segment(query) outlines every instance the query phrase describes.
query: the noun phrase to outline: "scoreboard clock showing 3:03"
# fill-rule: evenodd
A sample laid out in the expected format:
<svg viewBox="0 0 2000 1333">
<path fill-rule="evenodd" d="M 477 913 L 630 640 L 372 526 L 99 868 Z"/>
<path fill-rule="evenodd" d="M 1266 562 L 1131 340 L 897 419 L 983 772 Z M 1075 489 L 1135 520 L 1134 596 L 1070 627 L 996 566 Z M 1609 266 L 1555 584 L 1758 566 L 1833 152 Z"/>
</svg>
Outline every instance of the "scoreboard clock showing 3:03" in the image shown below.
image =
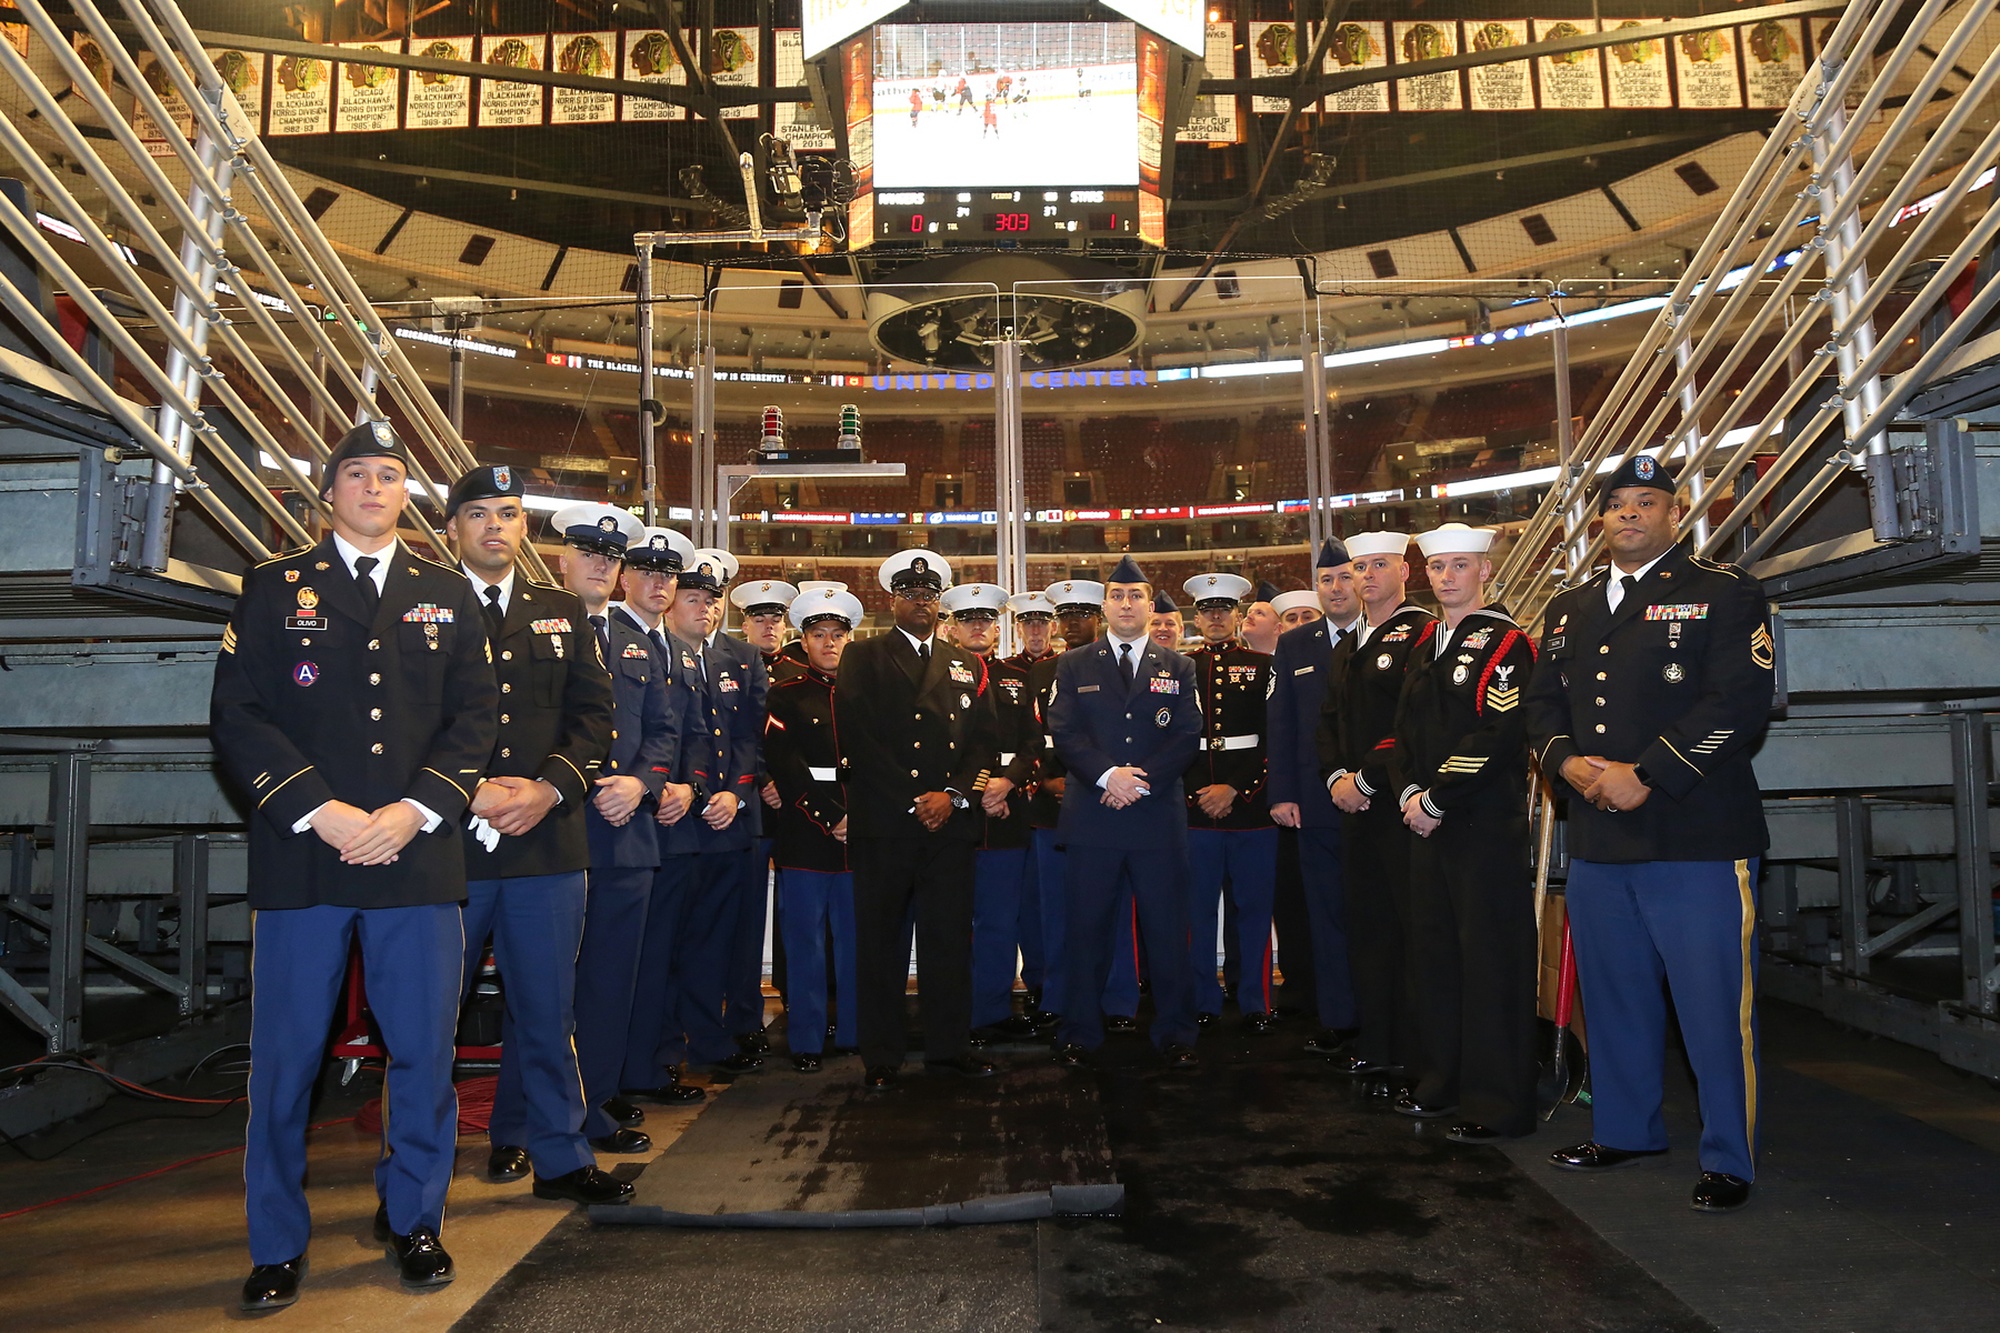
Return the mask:
<svg viewBox="0 0 2000 1333">
<path fill-rule="evenodd" d="M 1136 189 L 1066 189 L 886 190 L 875 195 L 875 233 L 877 241 L 919 240 L 934 244 L 949 240 L 974 241 L 1009 240 L 1066 240 L 1138 235 L 1137 193 Z"/>
</svg>

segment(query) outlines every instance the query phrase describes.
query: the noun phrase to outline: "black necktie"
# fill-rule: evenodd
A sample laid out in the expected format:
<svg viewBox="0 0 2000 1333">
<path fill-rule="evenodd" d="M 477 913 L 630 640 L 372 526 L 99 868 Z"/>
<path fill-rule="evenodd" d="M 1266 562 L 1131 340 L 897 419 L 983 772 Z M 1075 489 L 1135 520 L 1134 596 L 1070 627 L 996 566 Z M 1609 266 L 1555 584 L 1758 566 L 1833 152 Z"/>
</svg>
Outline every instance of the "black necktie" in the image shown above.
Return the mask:
<svg viewBox="0 0 2000 1333">
<path fill-rule="evenodd" d="M 1121 656 L 1120 665 L 1122 675 L 1128 684 L 1133 680 L 1135 673 L 1136 661 L 1132 655 L 1134 647 L 1129 643 L 1120 643 Z"/>
<path fill-rule="evenodd" d="M 610 649 L 607 620 L 604 615 L 592 615 L 587 618 L 595 629 L 600 648 L 600 655 L 602 660 L 608 663 L 610 659 Z"/>
<path fill-rule="evenodd" d="M 649 636 L 663 662 L 671 662 L 671 656 L 664 638 L 660 630 L 656 628 L 648 632 Z"/>
<path fill-rule="evenodd" d="M 484 590 L 485 603 L 482 608 L 492 636 L 497 637 L 502 629 L 504 613 L 500 605 L 500 588 L 496 585 L 488 585 Z"/>
<path fill-rule="evenodd" d="M 920 661 L 927 664 L 930 659 L 930 644 L 927 642 L 918 645 L 918 654 Z"/>
<path fill-rule="evenodd" d="M 362 556 L 355 560 L 355 582 L 367 618 L 372 621 L 380 603 L 381 594 L 372 576 L 373 571 L 380 562 L 374 557 Z"/>
<path fill-rule="evenodd" d="M 1637 576 L 1627 574 L 1620 579 L 1621 592 L 1620 607 L 1624 605 L 1625 600 L 1634 595 L 1638 581 Z"/>
</svg>

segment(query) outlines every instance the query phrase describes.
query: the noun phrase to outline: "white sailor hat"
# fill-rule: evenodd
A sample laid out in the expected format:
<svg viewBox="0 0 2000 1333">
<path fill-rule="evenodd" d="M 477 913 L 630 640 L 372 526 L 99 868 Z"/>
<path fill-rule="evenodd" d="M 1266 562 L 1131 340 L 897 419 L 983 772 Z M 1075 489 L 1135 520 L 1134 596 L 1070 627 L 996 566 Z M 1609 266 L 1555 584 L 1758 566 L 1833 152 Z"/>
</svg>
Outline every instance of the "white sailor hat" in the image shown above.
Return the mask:
<svg viewBox="0 0 2000 1333">
<path fill-rule="evenodd" d="M 1294 590 L 1282 593 L 1270 601 L 1274 612 L 1281 616 L 1293 610 L 1310 608 L 1319 609 L 1317 594 L 1309 590 Z"/>
<path fill-rule="evenodd" d="M 843 587 L 822 585 L 802 590 L 789 606 L 788 618 L 793 626 L 802 632 L 816 621 L 830 618 L 840 620 L 850 629 L 854 628 L 864 616 L 862 602 Z"/>
<path fill-rule="evenodd" d="M 729 593 L 729 601 L 746 615 L 785 611 L 799 595 L 800 589 L 782 580 L 753 580 L 732 587 Z"/>
<path fill-rule="evenodd" d="M 1052 618 L 1055 614 L 1055 606 L 1044 591 L 1032 591 L 1013 595 L 1007 600 L 1006 607 L 1017 619 L 1042 618 Z"/>
<path fill-rule="evenodd" d="M 697 559 L 705 559 L 711 562 L 718 581 L 718 585 L 727 583 L 735 578 L 739 569 L 739 561 L 735 556 L 718 548 L 696 548 L 694 553 Z"/>
<path fill-rule="evenodd" d="M 1436 529 L 1418 534 L 1415 540 L 1426 559 L 1437 555 L 1460 554 L 1485 554 L 1490 548 L 1496 535 L 1492 529 L 1474 528 L 1463 523 L 1449 522 Z"/>
<path fill-rule="evenodd" d="M 845 582 L 832 580 L 803 580 L 796 586 L 801 594 L 808 592 L 829 589 L 836 591 L 848 591 L 848 586 Z"/>
<path fill-rule="evenodd" d="M 1080 606 L 1095 611 L 1102 610 L 1105 594 L 1105 586 L 1102 582 L 1093 580 L 1065 580 L 1050 586 L 1044 594 L 1050 603 L 1060 611 L 1065 607 Z"/>
<path fill-rule="evenodd" d="M 1225 604 L 1234 608 L 1254 587 L 1249 580 L 1239 575 L 1223 572 L 1212 572 L 1197 575 L 1183 582 L 1183 591 L 1193 602 L 1197 608 L 1207 605 Z"/>
<path fill-rule="evenodd" d="M 928 587 L 940 593 L 952 585 L 951 565 L 941 556 L 924 548 L 913 548 L 898 552 L 882 563 L 878 578 L 884 590 L 894 592 L 901 587 Z"/>
<path fill-rule="evenodd" d="M 997 619 L 999 612 L 1005 607 L 1008 597 L 1006 589 L 996 584 L 986 583 L 969 583 L 955 586 L 943 594 L 940 605 L 943 610 L 954 617 L 987 618 Z"/>
<path fill-rule="evenodd" d="M 616 558 L 623 558 L 629 546 L 643 538 L 645 526 L 628 511 L 604 503 L 586 502 L 571 505 L 555 512 L 549 525 L 567 546 Z"/>
<path fill-rule="evenodd" d="M 1350 560 L 1356 561 L 1366 558 L 1382 555 L 1404 556 L 1410 541 L 1408 534 L 1390 531 L 1376 531 L 1358 534 L 1345 538 L 1345 544 Z"/>
<path fill-rule="evenodd" d="M 626 553 L 626 564 L 641 569 L 676 573 L 686 566 L 693 556 L 695 549 L 690 539 L 680 532 L 661 527 L 644 527 L 642 536 L 628 545 Z"/>
</svg>

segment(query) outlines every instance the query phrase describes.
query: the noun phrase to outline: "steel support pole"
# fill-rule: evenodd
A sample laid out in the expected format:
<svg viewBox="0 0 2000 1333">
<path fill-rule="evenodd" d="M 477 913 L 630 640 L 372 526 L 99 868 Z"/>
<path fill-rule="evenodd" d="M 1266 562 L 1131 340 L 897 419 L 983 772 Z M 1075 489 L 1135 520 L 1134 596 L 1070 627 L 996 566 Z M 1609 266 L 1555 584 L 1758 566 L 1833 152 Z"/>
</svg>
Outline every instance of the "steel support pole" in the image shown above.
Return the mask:
<svg viewBox="0 0 2000 1333">
<path fill-rule="evenodd" d="M 1564 479 L 1573 498 L 1564 513 L 1564 530 L 1566 582 L 1575 583 L 1582 573 L 1585 534 L 1588 526 L 1584 511 L 1584 466 L 1578 455 L 1578 441 L 1574 430 L 1571 375 L 1567 327 L 1557 311 L 1558 319 L 1551 331 L 1552 369 L 1556 397 L 1558 450 L 1565 470 Z"/>
<path fill-rule="evenodd" d="M 2000 981 L 1994 965 L 1995 943 L 1991 836 L 1988 813 L 1992 778 L 1990 716 L 1983 712 L 1956 712 L 1949 717 L 1953 765 L 1953 815 L 1963 1002 L 1966 1008 L 1989 1015 L 1996 1013 L 1995 990 Z"/>
<path fill-rule="evenodd" d="M 1692 376 L 1686 376 L 1681 390 L 1680 399 L 1685 435 L 1686 459 L 1697 461 L 1702 458 L 1703 437 L 1697 419 L 1697 395 Z M 1704 503 L 1705 483 L 1702 467 L 1692 467 L 1682 479 L 1687 487 L 1689 508 L 1697 515 L 1693 529 L 1695 548 L 1700 549 L 1708 540 L 1709 526 Z M 1690 339 L 1684 332 L 1675 345 L 1676 371 L 1685 372 L 1692 355 Z"/>
<path fill-rule="evenodd" d="M 1023 591 L 1027 583 L 1026 559 L 1027 529 L 1025 502 L 1021 389 L 1021 344 L 1010 337 L 993 344 L 996 475 L 996 582 L 1013 592 Z M 1002 640 L 997 650 L 1004 657 L 1018 650 L 1015 628 L 1011 617 L 1003 621 Z"/>
<path fill-rule="evenodd" d="M 453 319 L 449 363 L 448 398 L 447 408 L 448 418 L 453 429 L 463 437 L 464 393 L 464 354 L 460 342 L 459 322 Z"/>
<path fill-rule="evenodd" d="M 1844 326 L 1867 298 L 1869 283 L 1865 258 L 1854 253 L 1861 239 L 1860 198 L 1850 198 L 1856 177 L 1850 153 L 1830 156 L 1848 126 L 1844 106 L 1833 105 L 1812 142 L 1815 174 L 1821 198 L 1821 230 L 1826 242 L 1825 265 L 1829 273 L 1848 267 L 1846 279 L 1832 285 L 1829 293 L 1836 329 Z M 1842 413 L 1847 436 L 1868 485 L 1872 528 L 1878 540 L 1891 541 L 1902 537 L 1887 431 L 1877 429 L 1866 439 L 1860 438 L 1865 424 L 1881 405 L 1879 374 L 1854 385 L 1855 370 L 1875 349 L 1873 318 L 1860 319 L 1836 345 L 1836 361 L 1843 389 Z"/>
<path fill-rule="evenodd" d="M 654 278 L 653 247 L 650 239 L 638 243 L 636 258 L 637 276 L 634 321 L 634 331 L 639 371 L 639 425 L 645 524 L 656 527 L 659 522 L 657 497 L 659 482 L 657 457 L 654 344 Z"/>
<path fill-rule="evenodd" d="M 711 340 L 704 338 L 698 348 L 693 371 L 691 497 L 693 539 L 698 546 L 709 546 L 715 539 L 717 504 L 714 467 L 715 404 L 714 397 L 715 352 Z"/>
<path fill-rule="evenodd" d="M 179 950 L 180 1012 L 184 1017 L 202 1013 L 208 1009 L 207 979 L 208 963 L 208 902 L 210 839 L 207 833 L 180 836 L 175 846 L 175 885 L 180 907 Z"/>
<path fill-rule="evenodd" d="M 355 406 L 352 425 L 357 426 L 370 419 L 376 410 L 373 402 L 374 396 L 379 384 L 379 375 L 372 362 L 363 365 L 360 376 L 360 383 L 363 393 Z"/>
<path fill-rule="evenodd" d="M 57 755 L 52 766 L 50 804 L 54 861 L 52 866 L 47 1007 L 54 1023 L 47 1040 L 50 1054 L 81 1050 L 85 975 L 85 939 L 87 930 L 88 844 L 91 803 L 91 751 L 78 748 Z"/>
<path fill-rule="evenodd" d="M 175 325 L 199 348 L 205 351 L 210 329 L 208 312 L 213 310 L 217 271 L 196 239 L 184 235 L 180 250 L 180 264 L 197 279 L 198 293 L 191 293 L 176 284 L 172 312 Z M 174 499 L 178 489 L 172 470 L 156 461 L 148 497 L 142 552 L 143 568 L 154 571 L 166 570 L 170 552 Z M 211 206 L 211 197 L 199 181 L 190 181 L 186 203 L 214 249 L 220 243 L 225 223 L 225 210 Z M 198 407 L 204 366 L 191 360 L 177 347 L 170 345 L 164 364 L 165 375 Z M 186 464 L 193 461 L 194 444 L 191 426 L 171 404 L 163 403 L 159 410 L 157 431 Z M 219 191 L 226 193 L 233 177 L 234 161 L 205 130 L 198 136 L 195 148 L 203 167 L 212 175 Z"/>
<path fill-rule="evenodd" d="M 1309 567 L 1330 529 L 1326 507 L 1331 488 L 1330 479 L 1325 469 L 1328 431 L 1325 367 L 1319 328 L 1316 319 L 1307 321 L 1302 338 L 1303 444 L 1305 451 L 1308 510 Z"/>
<path fill-rule="evenodd" d="M 1868 863 L 1871 853 L 1871 820 L 1865 799 L 1852 796 L 1836 798 L 1834 805 L 1838 867 L 1838 889 L 1842 937 L 1842 961 L 1845 972 L 1857 977 L 1865 977 L 1869 970 L 1868 927 Z"/>
</svg>

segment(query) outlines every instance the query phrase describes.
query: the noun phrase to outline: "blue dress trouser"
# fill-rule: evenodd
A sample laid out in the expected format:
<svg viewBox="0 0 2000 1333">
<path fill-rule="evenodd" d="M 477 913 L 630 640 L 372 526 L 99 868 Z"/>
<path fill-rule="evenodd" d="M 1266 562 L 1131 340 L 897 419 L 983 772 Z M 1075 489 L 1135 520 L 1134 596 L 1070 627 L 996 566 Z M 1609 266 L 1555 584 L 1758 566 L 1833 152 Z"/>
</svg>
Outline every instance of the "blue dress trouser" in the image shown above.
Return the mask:
<svg viewBox="0 0 2000 1333">
<path fill-rule="evenodd" d="M 757 838 L 749 851 L 741 854 L 744 861 L 727 992 L 726 1028 L 733 1035 L 745 1035 L 763 1030 L 765 1018 L 763 989 L 765 945 L 769 910 L 774 898 L 771 870 L 772 838 Z"/>
<path fill-rule="evenodd" d="M 490 932 L 503 990 L 502 1057 L 488 1137 L 494 1146 L 525 1146 L 538 1176 L 551 1179 L 596 1164 L 583 1133 L 585 1100 L 573 1038 L 576 973 L 586 910 L 586 872 L 470 881 L 464 914 L 466 949 L 464 976 L 475 977 Z"/>
<path fill-rule="evenodd" d="M 1666 1009 L 1669 991 L 1695 1078 L 1702 1124 L 1699 1152 L 1700 1169 L 1754 1180 L 1758 1105 L 1756 880 L 1760 863 L 1749 861 L 1572 862 L 1566 896 L 1581 990 L 1589 1025 L 1593 1139 L 1607 1146 L 1629 1150 L 1664 1150 L 1668 1143 L 1662 1111 Z"/>
<path fill-rule="evenodd" d="M 253 1266 L 287 1262 L 305 1253 L 312 1228 L 305 1190 L 307 1125 L 312 1094 L 324 1064 L 329 1033 L 354 938 L 359 937 L 371 1010 L 390 1056 L 385 1076 L 383 1154 L 375 1170 L 376 1186 L 398 1235 L 421 1227 L 440 1232 L 457 1139 L 457 1098 L 451 1076 L 464 944 L 460 906 L 447 904 L 374 909 L 333 906 L 257 911 L 253 917 L 251 1070 L 244 1167 L 248 1236 Z"/>
<path fill-rule="evenodd" d="M 656 1063 L 662 1070 L 676 1066 L 682 1059 L 703 1064 L 719 1062 L 738 1050 L 725 1022 L 725 1008 L 739 908 L 742 901 L 742 864 L 747 854 L 740 850 L 702 853 L 668 859 L 686 862 L 690 880 L 682 896 L 682 917 L 674 933 L 668 1018 L 664 1023 Z"/>
<path fill-rule="evenodd" d="M 1018 921 L 1021 981 L 1030 992 L 1038 994 L 1044 991 L 1047 976 L 1042 936 L 1041 880 L 1039 863 L 1030 838 L 1031 846 L 1021 849 L 1023 865 L 1021 897 Z"/>
<path fill-rule="evenodd" d="M 1341 832 L 1339 827 L 1305 827 L 1298 830 L 1301 880 L 1309 921 L 1318 1018 L 1323 1028 L 1341 1030 L 1352 1029 L 1357 1022 L 1347 929 Z"/>
<path fill-rule="evenodd" d="M 1189 963 L 1185 846 L 1137 850 L 1071 846 L 1065 852 L 1066 985 L 1070 994 L 1104 995 L 1118 943 L 1117 923 L 1127 874 L 1136 903 L 1139 927 L 1146 941 L 1155 1013 L 1151 1036 L 1156 1047 L 1193 1044 L 1196 1031 Z M 1064 1009 L 1057 1040 L 1095 1050 L 1103 1041 L 1103 1021 L 1098 1006 L 1085 1003 Z"/>
<path fill-rule="evenodd" d="M 1215 925 L 1226 881 L 1237 910 L 1234 915 L 1239 965 L 1237 1004 L 1242 1013 L 1267 1012 L 1272 1008 L 1271 985 L 1272 919 L 1277 867 L 1277 829 L 1188 831 L 1189 877 L 1190 962 L 1197 1012 L 1220 1014 L 1224 998 L 1217 978 Z"/>
<path fill-rule="evenodd" d="M 1056 829 L 1032 829 L 1030 855 L 1039 892 L 1043 977 L 1042 1010 L 1059 1015 L 1064 1013 L 1068 979 L 1065 851 L 1058 843 Z M 1110 954 L 1110 970 L 1102 991 L 1102 1013 L 1132 1018 L 1136 1013 L 1139 995 L 1139 973 L 1135 908 L 1129 880 L 1121 874 L 1117 886 L 1120 904 L 1111 921 L 1114 938 Z"/>
<path fill-rule="evenodd" d="M 645 935 L 654 869 L 650 868 L 610 868 L 590 870 L 584 929 L 577 961 L 574 1000 L 576 1053 L 586 1103 L 585 1135 L 589 1138 L 609 1137 L 620 1127 L 602 1108 L 619 1090 Z"/>
<path fill-rule="evenodd" d="M 692 872 L 692 856 L 663 856 L 661 866 L 652 871 L 639 964 L 625 1039 L 623 1064 L 620 1079 L 621 1090 L 638 1091 L 657 1087 L 676 1078 L 679 1058 L 662 1067 L 658 1056 L 668 1028 L 678 1035 L 671 1011 L 672 981 L 674 952 Z"/>
<path fill-rule="evenodd" d="M 1019 958 L 1022 888 L 1028 849 L 1022 848 L 974 850 L 973 955 L 973 1026 L 977 1028 L 999 1023 L 1013 1014 L 1012 999 Z"/>
<path fill-rule="evenodd" d="M 788 1046 L 793 1054 L 822 1054 L 824 1049 L 829 996 L 825 940 L 831 931 L 837 1015 L 835 1046 L 851 1049 L 859 1045 L 855 907 L 852 876 L 849 872 L 828 873 L 789 868 L 781 870 L 779 919 L 784 935 L 788 972 L 786 993 Z"/>
</svg>

